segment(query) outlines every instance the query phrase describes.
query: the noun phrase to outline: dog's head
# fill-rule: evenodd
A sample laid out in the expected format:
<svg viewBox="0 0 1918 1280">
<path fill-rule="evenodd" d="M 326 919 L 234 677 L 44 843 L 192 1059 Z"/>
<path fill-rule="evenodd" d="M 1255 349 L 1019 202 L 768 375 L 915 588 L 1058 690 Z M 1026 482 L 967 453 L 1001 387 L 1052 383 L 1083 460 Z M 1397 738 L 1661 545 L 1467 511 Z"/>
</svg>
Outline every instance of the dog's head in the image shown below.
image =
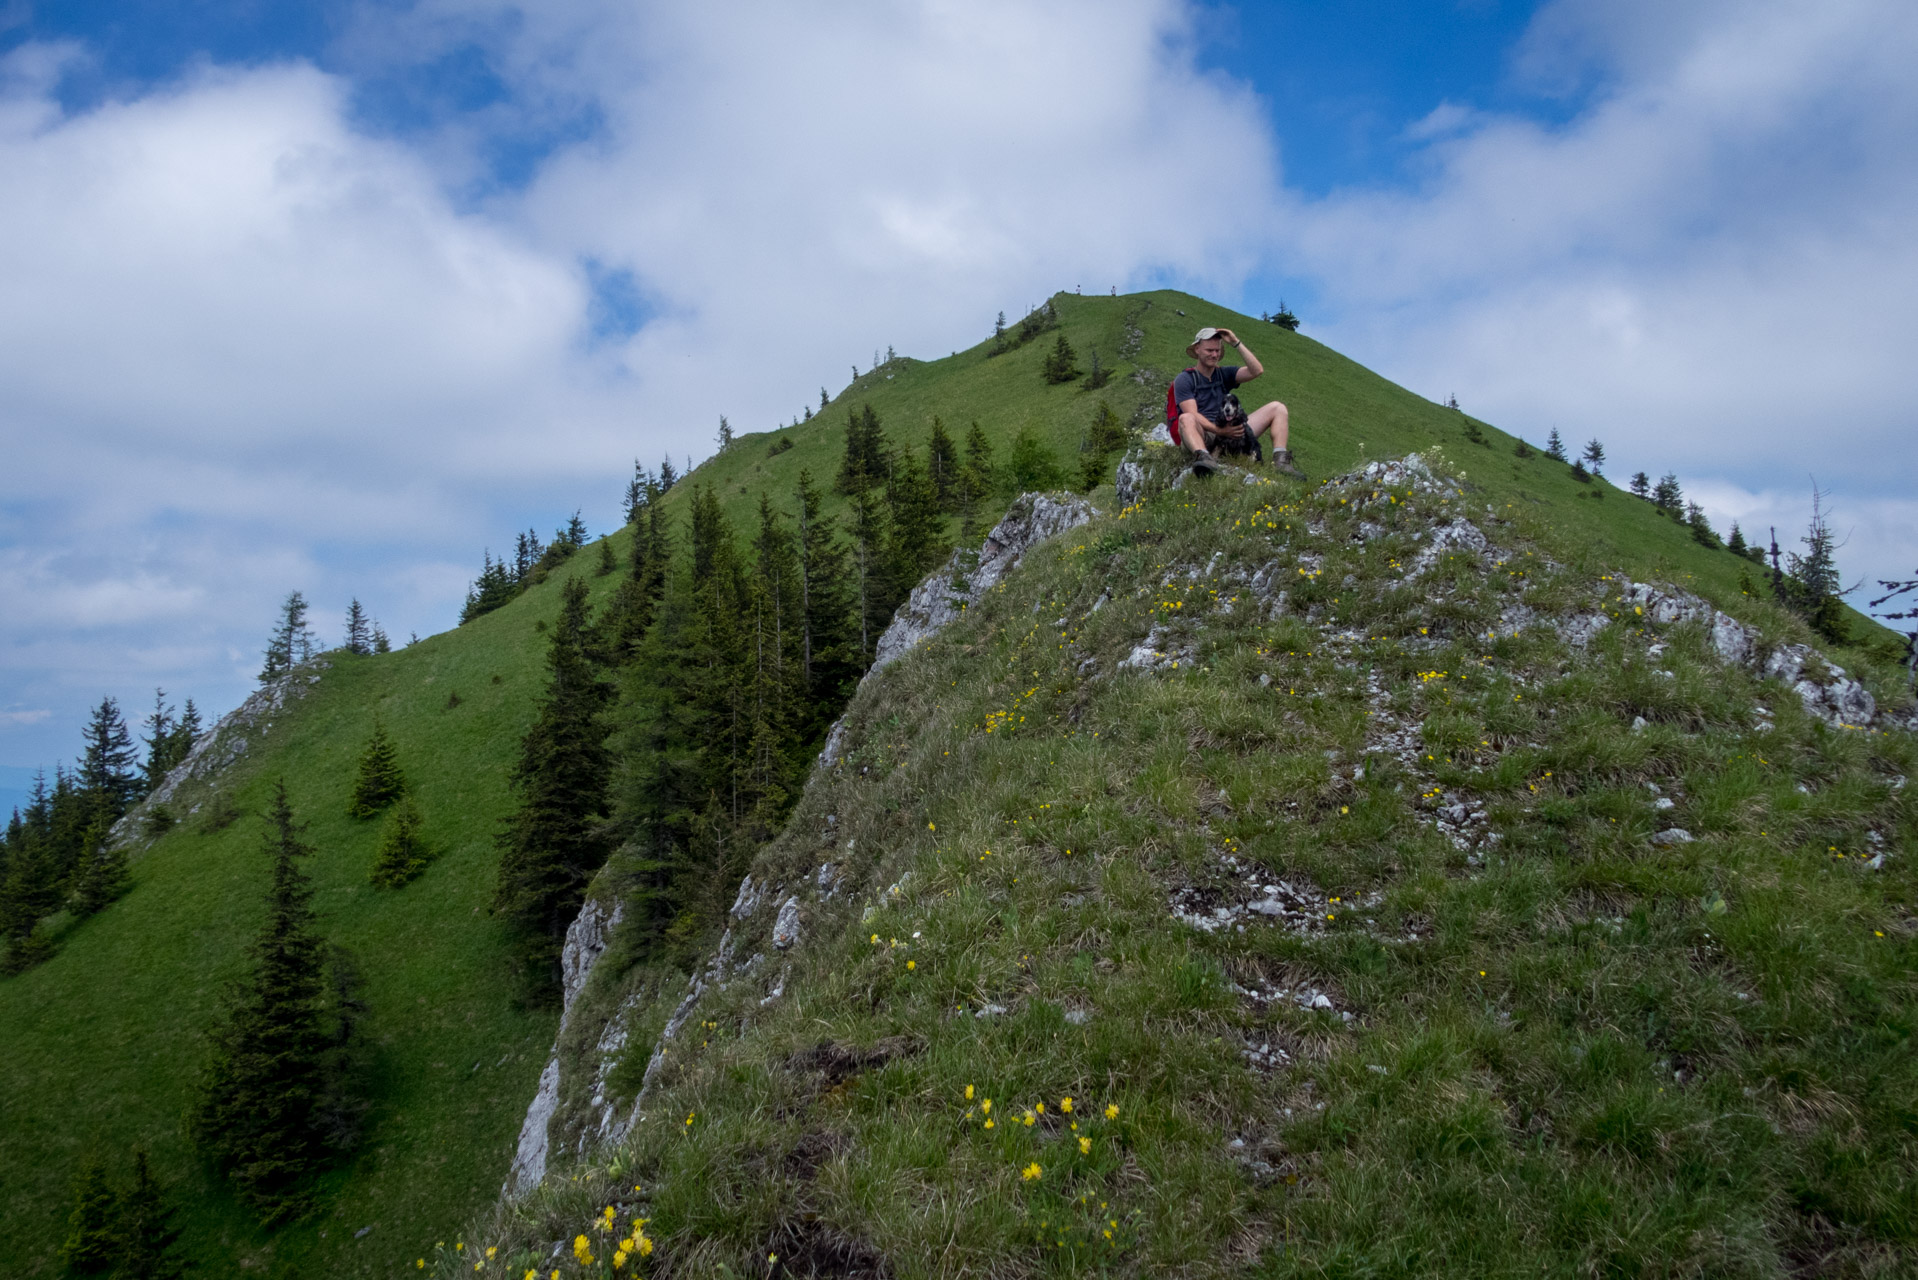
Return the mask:
<svg viewBox="0 0 1918 1280">
<path fill-rule="evenodd" d="M 1236 427 L 1242 428 L 1246 422 L 1247 416 L 1236 394 L 1228 392 L 1224 398 L 1219 421 L 1222 428 L 1230 429 Z"/>
</svg>

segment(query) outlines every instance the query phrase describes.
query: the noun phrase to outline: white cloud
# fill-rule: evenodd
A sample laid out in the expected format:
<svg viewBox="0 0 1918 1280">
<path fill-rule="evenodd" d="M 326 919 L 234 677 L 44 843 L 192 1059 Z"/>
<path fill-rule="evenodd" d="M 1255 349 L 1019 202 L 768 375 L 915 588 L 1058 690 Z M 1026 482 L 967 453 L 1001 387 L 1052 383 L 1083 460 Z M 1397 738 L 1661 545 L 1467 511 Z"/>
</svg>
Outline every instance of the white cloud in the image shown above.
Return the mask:
<svg viewBox="0 0 1918 1280">
<path fill-rule="evenodd" d="M 1168 275 L 1224 288 L 1251 267 L 1277 190 L 1261 105 L 1240 87 L 1191 65 L 1175 0 L 1050 4 L 745 5 L 727 16 L 606 3 L 424 4 L 404 13 L 366 9 L 345 48 L 369 70 L 427 64 L 461 40 L 485 43 L 514 97 L 420 141 L 380 140 L 351 125 L 351 82 L 302 64 L 194 71 L 175 84 L 69 116 L 51 95 L 71 48 L 23 47 L 0 75 L 0 429 L 9 462 L 0 484 L 0 590 L 32 603 L 0 619 L 9 690 L 78 713 L 101 692 L 160 681 L 218 707 L 242 692 L 280 597 L 300 586 L 324 631 L 356 593 L 396 636 L 446 626 L 483 547 L 582 505 L 595 528 L 609 523 L 631 458 L 706 453 L 720 412 L 748 431 L 788 418 L 878 346 L 930 356 L 977 340 L 992 320 L 1065 286 L 1101 290 Z M 491 138 L 584 114 L 602 126 L 550 159 L 527 188 L 473 199 L 477 155 Z M 632 275 L 651 320 L 630 338 L 594 339 L 588 264 Z M 1175 196 L 1176 174 L 1216 151 L 1223 121 L 1240 153 L 1233 199 L 1196 208 Z"/>
<path fill-rule="evenodd" d="M 1564 0 L 1543 11 L 1526 41 L 1520 70 L 1537 80 L 1595 85 L 1590 105 L 1560 128 L 1512 117 L 1434 113 L 1427 182 L 1416 190 L 1348 192 L 1300 209 L 1298 240 L 1334 314 L 1316 333 L 1435 398 L 1455 390 L 1469 410 L 1538 439 L 1554 424 L 1570 439 L 1603 438 L 1617 469 L 1676 470 L 1696 487 L 1770 489 L 1806 477 L 1782 527 L 1803 529 L 1813 473 L 1845 506 L 1890 512 L 1918 478 L 1918 452 L 1910 447 L 1910 407 L 1918 398 L 1918 244 L 1907 213 L 1918 197 L 1918 85 L 1907 71 L 1918 48 L 1918 10 L 1892 0 L 1687 6 Z M 1909 525 L 1889 515 L 1863 522 L 1843 558 L 1854 573 L 1889 573 L 1914 555 Z"/>
</svg>

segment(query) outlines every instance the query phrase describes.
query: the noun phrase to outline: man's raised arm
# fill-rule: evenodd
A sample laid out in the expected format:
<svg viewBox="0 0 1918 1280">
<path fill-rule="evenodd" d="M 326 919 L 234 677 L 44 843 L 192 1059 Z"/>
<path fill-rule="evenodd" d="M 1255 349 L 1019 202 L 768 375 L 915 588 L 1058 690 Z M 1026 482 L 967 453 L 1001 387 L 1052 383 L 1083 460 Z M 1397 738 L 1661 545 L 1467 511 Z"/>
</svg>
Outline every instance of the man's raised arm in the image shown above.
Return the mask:
<svg viewBox="0 0 1918 1280">
<path fill-rule="evenodd" d="M 1261 362 L 1231 329 L 1222 329 L 1220 333 L 1238 352 L 1245 363 L 1239 367 L 1236 377 L 1236 383 L 1242 384 L 1261 376 L 1264 371 Z"/>
</svg>

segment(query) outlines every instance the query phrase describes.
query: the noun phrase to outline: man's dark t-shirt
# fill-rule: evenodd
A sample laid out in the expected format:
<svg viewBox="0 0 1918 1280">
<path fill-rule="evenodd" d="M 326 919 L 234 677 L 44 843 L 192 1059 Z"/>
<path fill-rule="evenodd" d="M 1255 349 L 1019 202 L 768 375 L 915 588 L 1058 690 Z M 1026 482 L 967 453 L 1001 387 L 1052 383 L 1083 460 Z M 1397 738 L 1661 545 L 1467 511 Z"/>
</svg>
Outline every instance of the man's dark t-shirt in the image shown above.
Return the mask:
<svg viewBox="0 0 1918 1280">
<path fill-rule="evenodd" d="M 1172 394 L 1175 406 L 1181 406 L 1188 399 L 1196 400 L 1196 407 L 1199 414 L 1215 424 L 1220 420 L 1225 394 L 1237 389 L 1239 366 L 1217 366 L 1209 380 L 1196 368 L 1182 371 L 1175 380 Z"/>
</svg>

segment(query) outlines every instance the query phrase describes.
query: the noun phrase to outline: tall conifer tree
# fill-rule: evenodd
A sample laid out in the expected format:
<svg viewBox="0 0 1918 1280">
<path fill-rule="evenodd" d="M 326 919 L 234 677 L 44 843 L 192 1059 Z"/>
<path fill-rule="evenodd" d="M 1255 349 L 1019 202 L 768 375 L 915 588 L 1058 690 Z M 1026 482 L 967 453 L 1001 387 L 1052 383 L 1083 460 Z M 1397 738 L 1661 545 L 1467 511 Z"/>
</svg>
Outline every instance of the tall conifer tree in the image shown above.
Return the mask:
<svg viewBox="0 0 1918 1280">
<path fill-rule="evenodd" d="M 372 652 L 371 631 L 369 620 L 363 607 L 355 596 L 350 602 L 344 625 L 344 647 L 348 652 L 359 655 L 367 655 Z"/>
<path fill-rule="evenodd" d="M 958 449 L 940 418 L 935 415 L 927 448 L 927 470 L 937 493 L 939 506 L 942 511 L 953 512 L 959 510 L 961 461 Z"/>
<path fill-rule="evenodd" d="M 116 700 L 108 696 L 92 713 L 84 735 L 84 747 L 80 771 L 80 786 L 88 801 L 114 820 L 123 815 L 142 791 L 133 739 L 121 714 Z"/>
<path fill-rule="evenodd" d="M 262 848 L 272 867 L 266 919 L 250 950 L 250 970 L 226 992 L 222 1017 L 211 1033 L 212 1050 L 189 1123 L 195 1143 L 263 1219 L 272 1224 L 299 1214 L 307 1203 L 304 1183 L 329 1158 L 329 1110 L 339 1095 L 340 1082 L 328 1078 L 328 1059 L 335 1042 L 326 1025 L 323 949 L 312 908 L 312 887 L 300 863 L 314 851 L 303 841 L 282 780 L 276 783 Z"/>
<path fill-rule="evenodd" d="M 587 589 L 575 576 L 564 584 L 561 612 L 549 647 L 547 697 L 524 741 L 512 777 L 521 802 L 505 822 L 499 840 L 502 855 L 494 906 L 517 930 L 530 981 L 539 993 L 557 993 L 559 948 L 591 877 L 609 852 L 598 822 L 606 810 L 611 763 L 602 716 L 613 692 L 589 654 Z"/>
</svg>

